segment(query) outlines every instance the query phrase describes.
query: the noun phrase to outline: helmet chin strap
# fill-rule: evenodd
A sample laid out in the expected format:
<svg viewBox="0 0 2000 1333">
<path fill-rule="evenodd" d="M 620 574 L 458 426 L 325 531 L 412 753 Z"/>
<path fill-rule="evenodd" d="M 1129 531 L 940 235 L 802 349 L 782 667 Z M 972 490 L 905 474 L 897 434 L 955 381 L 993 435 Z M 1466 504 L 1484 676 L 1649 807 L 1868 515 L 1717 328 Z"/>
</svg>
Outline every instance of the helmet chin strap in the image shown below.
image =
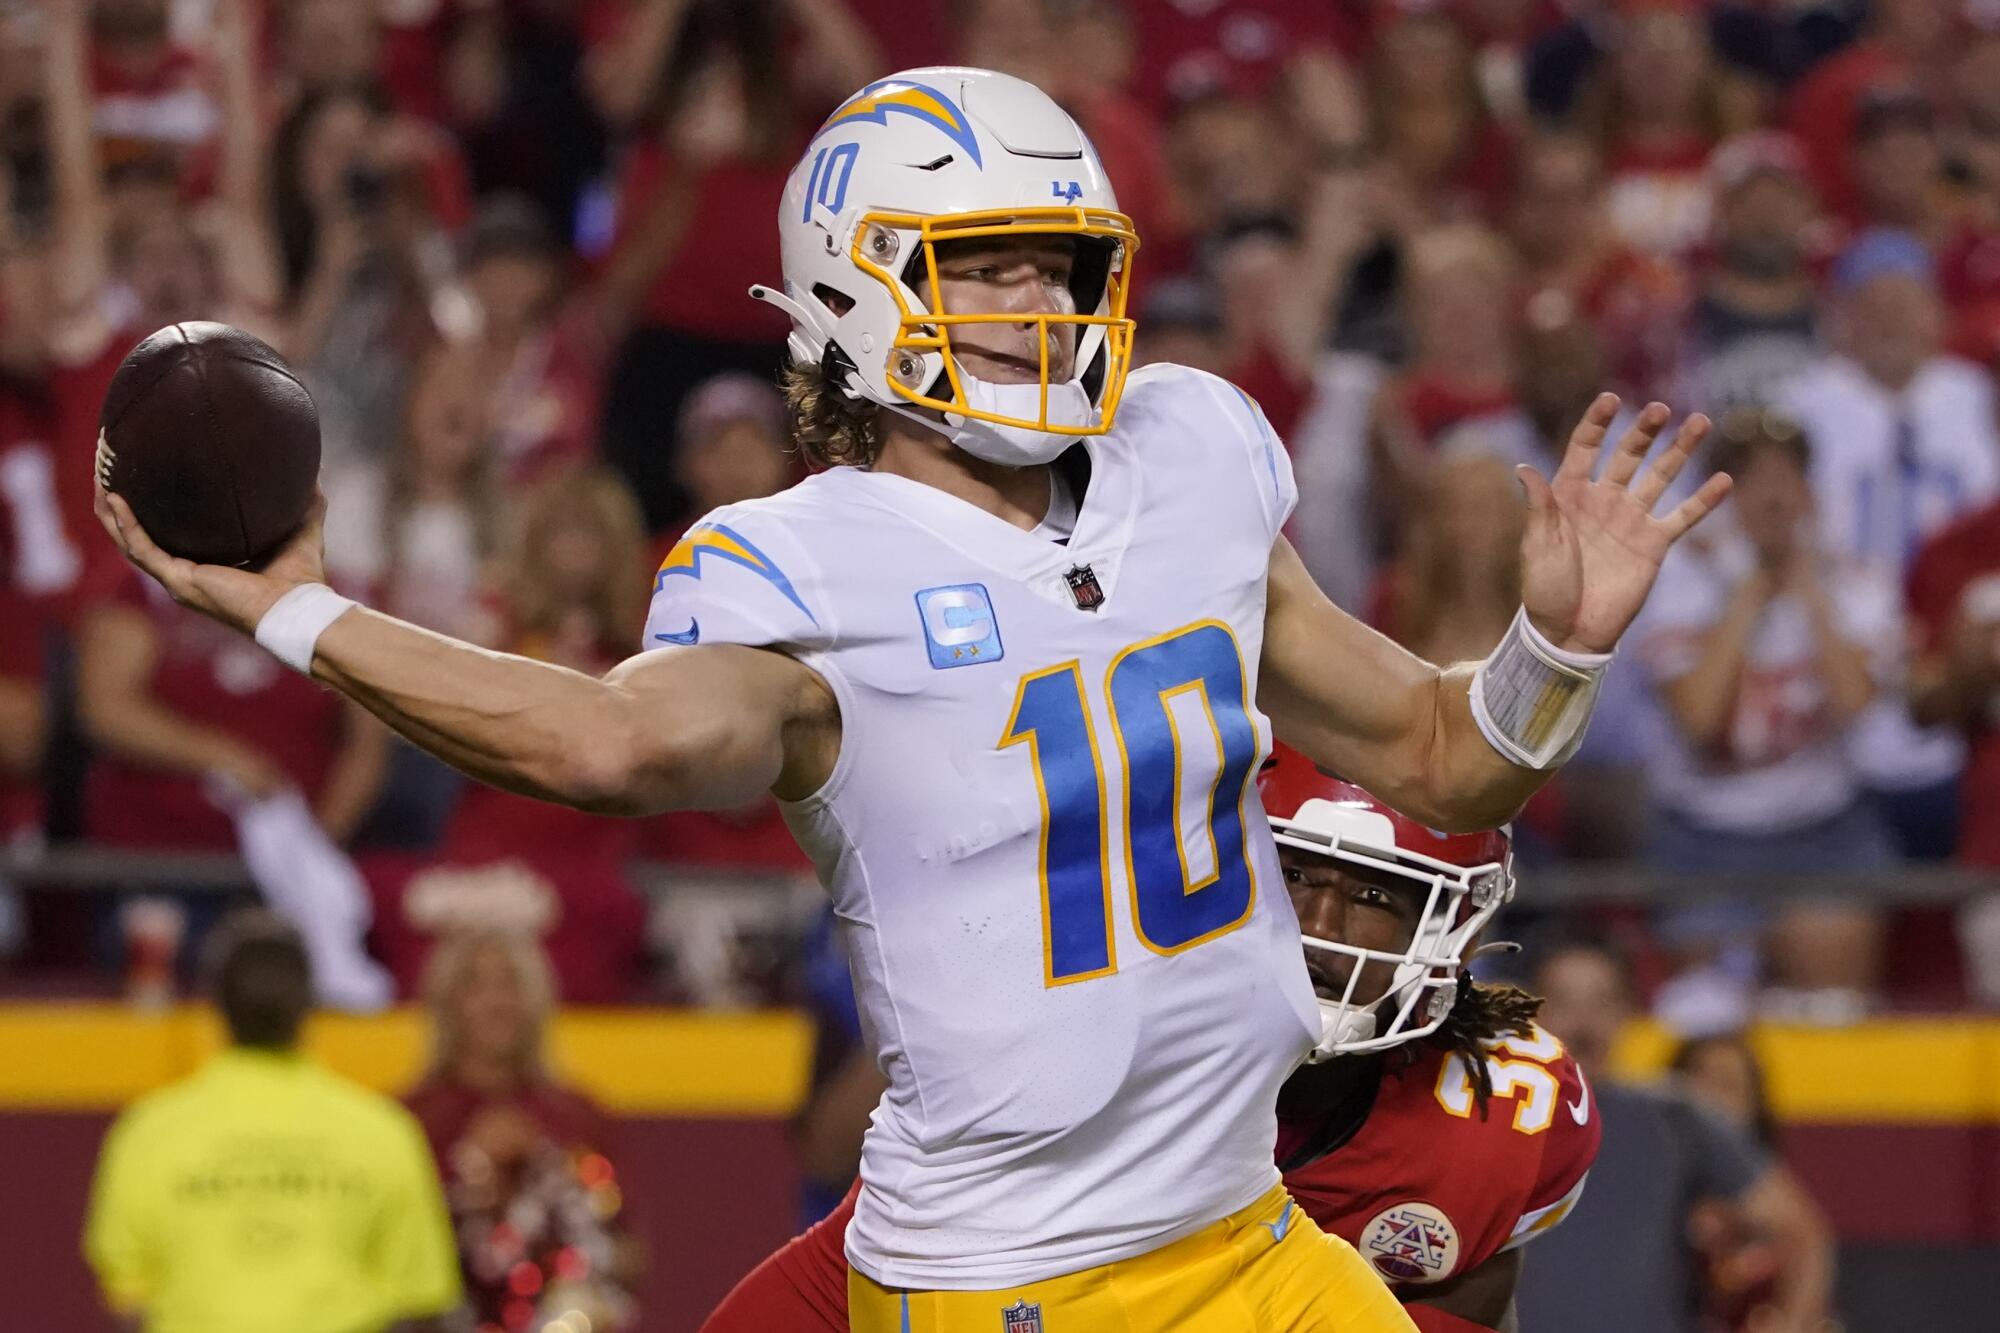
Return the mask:
<svg viewBox="0 0 2000 1333">
<path fill-rule="evenodd" d="M 954 444 L 977 457 L 1002 466 L 1022 467 L 1049 463 L 1078 439 L 1074 434 L 1012 424 L 1001 424 L 947 412 L 944 419 Z M 995 384 L 961 372 L 960 381 L 968 408 L 1023 420 L 1042 418 L 1042 384 Z M 1096 408 L 1080 384 L 1075 379 L 1047 385 L 1047 420 L 1050 425 L 1082 430 L 1095 424 Z"/>
<path fill-rule="evenodd" d="M 1322 1023 L 1321 1041 L 1306 1058 L 1307 1064 L 1318 1064 L 1337 1057 L 1345 1045 L 1371 1040 L 1376 1035 L 1377 1021 L 1374 1010 L 1381 1000 L 1362 1007 L 1321 999 L 1319 1005 Z"/>
<path fill-rule="evenodd" d="M 957 447 L 985 461 L 1002 466 L 1020 468 L 1048 464 L 1079 440 L 1079 436 L 969 418 L 957 413 L 932 414 L 899 400 L 878 405 L 932 432 L 942 434 Z M 1041 385 L 1037 384 L 995 385 L 962 372 L 960 378 L 969 406 L 999 415 L 1033 418 L 1041 413 Z M 1076 427 L 1092 426 L 1097 409 L 1079 383 L 1073 380 L 1049 385 L 1049 419 L 1052 424 Z"/>
</svg>

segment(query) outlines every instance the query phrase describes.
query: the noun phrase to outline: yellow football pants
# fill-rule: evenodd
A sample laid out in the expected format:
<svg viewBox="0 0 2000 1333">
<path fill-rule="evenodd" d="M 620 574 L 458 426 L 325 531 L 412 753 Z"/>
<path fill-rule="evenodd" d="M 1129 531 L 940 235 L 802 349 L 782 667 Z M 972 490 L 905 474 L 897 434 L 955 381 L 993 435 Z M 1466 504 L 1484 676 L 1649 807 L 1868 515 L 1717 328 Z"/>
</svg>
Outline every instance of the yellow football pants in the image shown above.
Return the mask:
<svg viewBox="0 0 2000 1333">
<path fill-rule="evenodd" d="M 1415 1326 L 1392 1294 L 1346 1242 L 1324 1234 L 1279 1186 L 1256 1203 L 1196 1233 L 1141 1256 L 1018 1287 L 992 1291 L 914 1291 L 884 1287 L 850 1267 L 848 1285 L 851 1333 L 1094 1333 L 1413 1333 Z"/>
</svg>

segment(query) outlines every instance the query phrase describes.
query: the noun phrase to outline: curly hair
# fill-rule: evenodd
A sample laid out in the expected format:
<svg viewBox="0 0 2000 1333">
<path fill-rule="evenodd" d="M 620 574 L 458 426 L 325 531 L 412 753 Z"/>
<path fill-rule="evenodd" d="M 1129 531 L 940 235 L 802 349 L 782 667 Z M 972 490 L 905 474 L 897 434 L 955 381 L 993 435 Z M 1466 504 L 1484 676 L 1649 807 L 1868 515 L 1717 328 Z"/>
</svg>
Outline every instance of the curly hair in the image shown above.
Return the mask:
<svg viewBox="0 0 2000 1333">
<path fill-rule="evenodd" d="M 813 469 L 847 466 L 869 467 L 881 452 L 880 405 L 850 397 L 829 383 L 819 365 L 790 365 L 780 375 L 780 387 L 794 418 L 798 446 Z"/>
<path fill-rule="evenodd" d="M 1492 1092 L 1491 1076 L 1487 1063 L 1487 1043 L 1510 1035 L 1528 1035 L 1542 1006 L 1542 999 L 1512 985 L 1481 983 L 1465 977 L 1459 988 L 1454 1005 L 1439 1028 L 1423 1040 L 1448 1054 L 1460 1055 L 1471 1074 L 1479 1116 L 1483 1121 Z"/>
</svg>

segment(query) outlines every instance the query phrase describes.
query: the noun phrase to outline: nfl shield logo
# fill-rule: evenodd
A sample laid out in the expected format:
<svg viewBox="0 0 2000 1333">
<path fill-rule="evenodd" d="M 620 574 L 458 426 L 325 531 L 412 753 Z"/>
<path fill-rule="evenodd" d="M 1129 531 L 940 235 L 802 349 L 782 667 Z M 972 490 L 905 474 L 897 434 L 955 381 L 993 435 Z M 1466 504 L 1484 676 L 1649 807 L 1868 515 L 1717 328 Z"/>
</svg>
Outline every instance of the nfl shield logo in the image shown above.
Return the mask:
<svg viewBox="0 0 2000 1333">
<path fill-rule="evenodd" d="M 1091 566 L 1084 564 L 1071 567 L 1063 574 L 1075 604 L 1080 610 L 1095 611 L 1104 603 L 1104 593 Z"/>
<path fill-rule="evenodd" d="M 1002 1310 L 1003 1324 L 1002 1333 L 1044 1333 L 1040 1304 L 1022 1300 Z"/>
</svg>

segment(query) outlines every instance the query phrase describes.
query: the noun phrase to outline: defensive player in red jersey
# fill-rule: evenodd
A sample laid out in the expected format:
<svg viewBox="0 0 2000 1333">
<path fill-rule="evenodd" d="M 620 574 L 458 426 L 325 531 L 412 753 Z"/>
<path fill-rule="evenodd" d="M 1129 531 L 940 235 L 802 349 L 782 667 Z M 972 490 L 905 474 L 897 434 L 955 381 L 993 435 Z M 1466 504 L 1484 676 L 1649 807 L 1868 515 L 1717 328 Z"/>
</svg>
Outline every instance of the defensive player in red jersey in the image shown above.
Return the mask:
<svg viewBox="0 0 2000 1333">
<path fill-rule="evenodd" d="M 1322 1042 L 1280 1093 L 1276 1156 L 1293 1199 L 1324 1230 L 1348 1240 L 1398 1294 L 1423 1333 L 1476 1333 L 1510 1328 L 1521 1245 L 1560 1223 L 1580 1195 L 1601 1135 L 1582 1073 L 1560 1043 L 1533 1024 L 1539 1001 L 1516 988 L 1473 982 L 1463 970 L 1480 932 L 1512 893 L 1511 838 L 1506 830 L 1454 835 L 1436 833 L 1282 747 L 1261 780 L 1322 1013 Z M 742 1281 L 703 1326 L 703 1333 L 847 1333 L 845 1238 L 853 1190 L 834 1212 L 780 1249 Z"/>
<path fill-rule="evenodd" d="M 1491 915 L 1512 895 L 1511 838 L 1505 830 L 1451 836 L 1435 832 L 1285 751 L 1263 785 L 1322 1013 L 1324 1037 L 1314 1057 L 1287 1081 L 1278 1103 L 1277 1159 L 1290 1194 L 1325 1231 L 1348 1239 L 1402 1298 L 1419 1329 L 1432 1333 L 1514 1328 L 1511 1314 L 1523 1243 L 1561 1223 L 1578 1198 L 1601 1137 L 1583 1075 L 1560 1042 L 1533 1024 L 1540 1001 L 1512 987 L 1475 982 L 1462 971 Z"/>
</svg>

